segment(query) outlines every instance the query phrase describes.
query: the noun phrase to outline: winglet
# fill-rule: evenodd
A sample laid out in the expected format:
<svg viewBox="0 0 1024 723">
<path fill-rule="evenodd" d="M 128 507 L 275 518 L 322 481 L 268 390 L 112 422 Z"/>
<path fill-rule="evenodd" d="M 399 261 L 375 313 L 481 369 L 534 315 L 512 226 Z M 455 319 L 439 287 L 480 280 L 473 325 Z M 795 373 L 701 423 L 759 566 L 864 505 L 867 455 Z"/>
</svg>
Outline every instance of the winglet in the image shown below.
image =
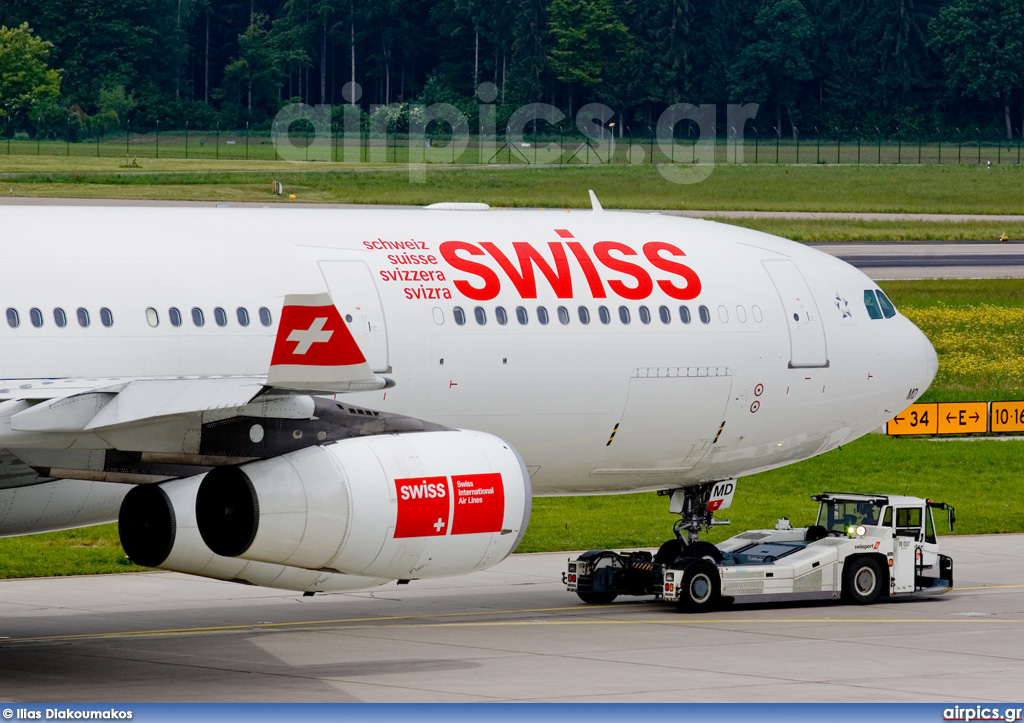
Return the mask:
<svg viewBox="0 0 1024 723">
<path fill-rule="evenodd" d="M 329 392 L 364 391 L 384 388 L 391 385 L 387 380 L 375 375 L 329 295 L 325 293 L 310 295 L 289 295 L 285 298 L 267 380 L 267 386 L 280 389 Z"/>
<path fill-rule="evenodd" d="M 591 200 L 592 206 L 592 210 L 596 212 L 603 211 L 603 208 L 596 195 L 593 190 L 589 190 L 589 195 Z"/>
</svg>

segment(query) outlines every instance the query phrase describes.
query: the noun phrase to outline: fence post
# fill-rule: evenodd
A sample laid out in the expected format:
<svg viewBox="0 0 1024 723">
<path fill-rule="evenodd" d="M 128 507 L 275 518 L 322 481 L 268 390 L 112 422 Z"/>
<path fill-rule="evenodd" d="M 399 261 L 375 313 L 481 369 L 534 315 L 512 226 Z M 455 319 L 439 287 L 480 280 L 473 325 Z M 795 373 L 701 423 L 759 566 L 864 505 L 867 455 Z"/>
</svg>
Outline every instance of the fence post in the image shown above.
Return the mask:
<svg viewBox="0 0 1024 723">
<path fill-rule="evenodd" d="M 156 158 L 159 159 L 159 144 L 160 136 L 159 123 L 159 119 L 156 122 Z"/>
<path fill-rule="evenodd" d="M 978 164 L 981 164 L 982 140 L 982 135 L 980 129 L 976 128 L 978 135 Z"/>
<path fill-rule="evenodd" d="M 246 124 L 245 135 L 245 159 L 249 161 L 249 123 L 247 120 Z"/>
<path fill-rule="evenodd" d="M 814 128 L 816 136 L 816 164 L 820 164 L 820 132 L 815 126 Z"/>
<path fill-rule="evenodd" d="M 68 120 L 66 132 L 66 156 L 70 157 L 70 146 L 71 124 L 71 118 L 68 116 Z"/>
<path fill-rule="evenodd" d="M 216 127 L 215 148 L 215 158 L 219 161 L 219 137 L 220 133 L 219 120 Z M 308 145 L 307 147 L 307 155 L 308 153 Z"/>
<path fill-rule="evenodd" d="M 922 159 L 922 136 L 919 136 L 918 153 L 918 164 L 921 165 Z"/>
<path fill-rule="evenodd" d="M 126 156 L 130 156 L 130 120 L 126 120 Z"/>
<path fill-rule="evenodd" d="M 188 159 L 188 120 L 185 123 L 185 158 Z"/>
</svg>

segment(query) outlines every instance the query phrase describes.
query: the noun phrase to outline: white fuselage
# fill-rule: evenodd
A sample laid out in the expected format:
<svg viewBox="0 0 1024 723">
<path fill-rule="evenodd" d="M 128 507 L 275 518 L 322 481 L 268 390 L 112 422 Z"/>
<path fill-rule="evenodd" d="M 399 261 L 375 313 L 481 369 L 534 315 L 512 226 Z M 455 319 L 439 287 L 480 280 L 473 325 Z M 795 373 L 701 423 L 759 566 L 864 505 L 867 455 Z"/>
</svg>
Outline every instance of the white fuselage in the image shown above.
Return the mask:
<svg viewBox="0 0 1024 723">
<path fill-rule="evenodd" d="M 798 244 L 738 227 L 651 214 L 603 212 L 390 210 L 4 208 L 0 311 L 0 368 L 4 399 L 18 399 L 19 380 L 249 375 L 267 372 L 284 295 L 330 293 L 372 367 L 396 385 L 383 391 L 346 395 L 353 404 L 496 435 L 512 444 L 525 458 L 536 494 L 610 493 L 668 488 L 742 475 L 808 458 L 851 440 L 882 424 L 922 394 L 936 372 L 936 354 L 922 334 L 904 316 L 870 319 L 863 298 L 878 286 L 850 265 Z M 89 326 L 79 324 L 79 308 L 89 313 Z M 193 308 L 202 312 L 203 326 L 193 323 Z M 261 323 L 261 309 L 270 310 L 269 327 Z"/>
</svg>

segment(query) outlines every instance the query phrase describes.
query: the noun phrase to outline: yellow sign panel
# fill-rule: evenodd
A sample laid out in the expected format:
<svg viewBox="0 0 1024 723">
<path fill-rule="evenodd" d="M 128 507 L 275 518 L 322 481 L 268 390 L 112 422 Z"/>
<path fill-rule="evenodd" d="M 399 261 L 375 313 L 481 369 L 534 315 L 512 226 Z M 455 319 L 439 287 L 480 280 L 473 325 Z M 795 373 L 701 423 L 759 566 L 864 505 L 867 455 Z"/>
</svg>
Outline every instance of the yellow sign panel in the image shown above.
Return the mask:
<svg viewBox="0 0 1024 723">
<path fill-rule="evenodd" d="M 913 404 L 887 423 L 887 435 L 909 435 L 936 434 L 938 430 L 938 404 Z"/>
<path fill-rule="evenodd" d="M 1024 401 L 1017 401 L 1013 402 L 993 402 L 991 414 L 991 432 L 1019 432 L 1024 431 Z"/>
<path fill-rule="evenodd" d="M 970 402 L 966 403 L 938 403 L 938 434 L 946 434 L 984 433 L 988 431 L 988 406 L 986 402 Z"/>
</svg>

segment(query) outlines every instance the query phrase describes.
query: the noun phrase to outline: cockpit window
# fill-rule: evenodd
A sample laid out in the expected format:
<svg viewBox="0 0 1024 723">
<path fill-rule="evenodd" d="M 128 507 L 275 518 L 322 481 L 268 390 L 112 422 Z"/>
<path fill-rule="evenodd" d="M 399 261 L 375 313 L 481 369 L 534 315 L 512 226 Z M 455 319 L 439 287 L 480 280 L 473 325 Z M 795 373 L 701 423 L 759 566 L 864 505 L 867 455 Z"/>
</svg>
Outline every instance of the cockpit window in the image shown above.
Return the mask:
<svg viewBox="0 0 1024 723">
<path fill-rule="evenodd" d="M 864 303 L 867 309 L 869 317 L 872 319 L 883 319 L 881 310 L 880 310 L 873 290 L 865 290 L 864 295 Z"/>
<path fill-rule="evenodd" d="M 883 314 L 886 319 L 891 318 L 896 315 L 896 310 L 894 306 L 891 302 L 881 290 L 876 291 L 876 292 L 881 309 Z"/>
</svg>

